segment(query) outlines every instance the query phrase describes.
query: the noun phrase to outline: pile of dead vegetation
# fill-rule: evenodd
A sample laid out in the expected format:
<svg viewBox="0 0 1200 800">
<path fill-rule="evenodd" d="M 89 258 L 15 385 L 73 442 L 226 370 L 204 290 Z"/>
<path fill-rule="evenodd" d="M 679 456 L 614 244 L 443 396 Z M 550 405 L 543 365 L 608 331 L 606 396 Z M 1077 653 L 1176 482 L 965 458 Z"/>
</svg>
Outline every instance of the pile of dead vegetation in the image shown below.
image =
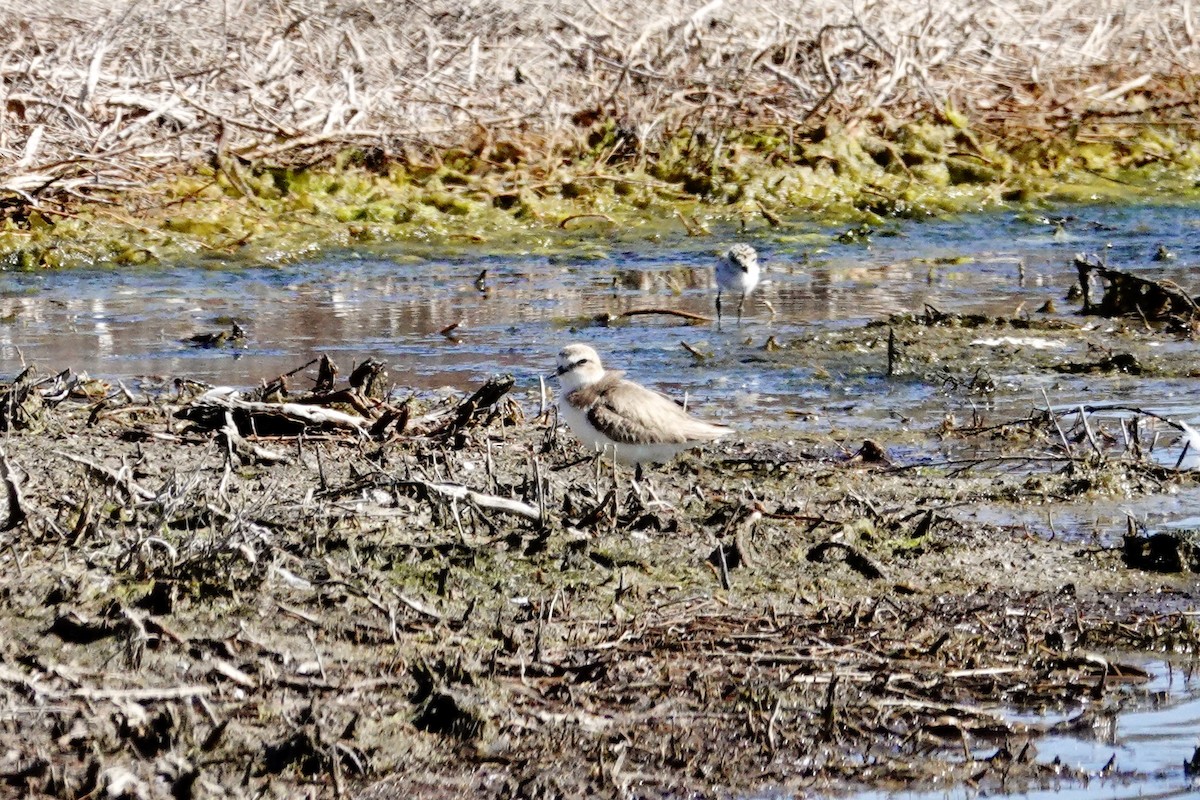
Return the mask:
<svg viewBox="0 0 1200 800">
<path fill-rule="evenodd" d="M 736 160 L 741 133 L 767 129 L 789 139 L 838 126 L 936 121 L 988 131 L 1023 130 L 1015 146 L 1036 146 L 1049 135 L 1069 131 L 1075 142 L 1118 141 L 1127 134 L 1113 123 L 1165 121 L 1153 158 L 1167 154 L 1172 124 L 1194 112 L 1193 77 L 1200 69 L 1195 35 L 1187 3 L 1147 4 L 1123 0 L 1045 3 L 1011 0 L 919 7 L 893 1 L 850 8 L 839 2 L 578 3 L 509 2 L 504 4 L 312 2 L 258 4 L 148 3 L 33 0 L 0 20 L 6 58 L 0 69 L 0 189 L 14 198 L 66 197 L 103 191 L 124 193 L 181 165 L 203 162 L 311 167 L 348 150 L 368 169 L 398 162 L 434 169 L 467 151 L 474 170 L 507 170 L 526 163 L 535 183 L 583 152 L 618 161 L 653 162 L 666 143 L 686 131 L 697 163 Z M 986 151 L 967 135 L 960 144 L 970 170 L 990 167 Z M 875 157 L 886 160 L 900 152 L 880 145 Z M 920 153 L 904 153 L 906 167 L 921 164 Z"/>
<path fill-rule="evenodd" d="M 1196 652 L 1190 607 L 1200 549 L 1183 535 L 1163 542 L 1133 529 L 1124 544 L 1088 546 L 976 521 L 962 512 L 983 503 L 1037 505 L 1107 490 L 1161 492 L 1190 476 L 1147 459 L 1135 433 L 1124 450 L 1092 410 L 1038 413 L 1006 424 L 942 432 L 976 452 L 941 463 L 901 461 L 873 442 L 852 451 L 777 442 L 732 441 L 657 469 L 636 488 L 559 435 L 545 407 L 526 413 L 503 376 L 433 405 L 387 393 L 383 365 L 368 360 L 343 381 L 325 359 L 311 373 L 279 376 L 251 392 L 234 393 L 181 381 L 155 389 L 109 386 L 71 374 L 24 374 L 1 391 L 3 508 L 0 524 L 0 783 L 27 796 L 137 798 L 351 796 L 386 798 L 663 796 L 954 784 L 1010 789 L 1092 777 L 1037 758 L 1039 737 L 1086 728 L 1136 698 L 1148 674 L 1113 651 Z M 1030 722 L 1016 711 L 1069 711 L 1068 723 Z M 1139 766 L 1113 758 L 1103 775 L 1135 777 Z M 1121 428 L 1147 431 L 1154 420 L 1130 411 Z"/>
</svg>

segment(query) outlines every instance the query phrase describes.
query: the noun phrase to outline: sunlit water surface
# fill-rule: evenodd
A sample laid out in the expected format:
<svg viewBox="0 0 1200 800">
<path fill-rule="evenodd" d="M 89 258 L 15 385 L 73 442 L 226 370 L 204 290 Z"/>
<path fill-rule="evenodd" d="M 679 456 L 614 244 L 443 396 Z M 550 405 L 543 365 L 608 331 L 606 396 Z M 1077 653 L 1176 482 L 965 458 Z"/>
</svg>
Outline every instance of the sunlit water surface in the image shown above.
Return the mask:
<svg viewBox="0 0 1200 800">
<path fill-rule="evenodd" d="M 926 222 L 904 222 L 873 233 L 869 244 L 837 244 L 820 229 L 782 236 L 767 228 L 751 235 L 665 239 L 658 237 L 636 251 L 614 246 L 606 259 L 532 256 L 480 256 L 414 261 L 403 246 L 328 254 L 315 261 L 287 265 L 213 267 L 212 262 L 148 268 L 80 269 L 62 272 L 0 273 L 0 374 L 14 374 L 23 360 L 51 368 L 69 367 L 103 377 L 178 375 L 233 385 L 254 385 L 324 352 L 343 362 L 372 356 L 390 363 L 396 382 L 414 387 L 465 387 L 496 371 L 511 371 L 526 385 L 551 368 L 554 353 L 567 341 L 587 340 L 632 374 L 724 401 L 751 395 L 752 405 L 730 406 L 722 416 L 762 418 L 761 409 L 790 407 L 797 395 L 819 398 L 839 394 L 836 359 L 819 366 L 834 376 L 798 383 L 787 376 L 758 374 L 739 360 L 772 334 L 781 341 L 828 326 L 857 325 L 893 312 L 920 311 L 926 302 L 943 310 L 1012 315 L 1031 311 L 1050 298 L 1059 303 L 1076 276 L 1070 260 L 1076 252 L 1108 252 L 1109 263 L 1188 286 L 1200 257 L 1199 218 L 1194 209 L 1165 207 L 1074 208 L 1063 226 L 1009 212 Z M 570 324 L 588 316 L 653 305 L 712 315 L 711 269 L 715 250 L 739 237 L 758 246 L 766 272 L 758 297 L 770 301 L 777 313 L 773 320 L 762 303 L 750 300 L 744 327 L 680 327 L 675 319 L 646 317 L 621 327 L 569 330 Z M 191 348 L 181 341 L 198 332 L 221 329 L 221 318 L 237 319 L 249 332 L 249 345 L 237 352 Z M 907 386 L 871 385 L 870 395 L 881 406 L 904 405 Z M 730 356 L 699 368 L 679 344 L 680 340 Z M 1172 261 L 1152 260 L 1159 244 L 1177 254 Z M 474 279 L 486 268 L 488 293 L 478 291 Z M 457 322 L 454 340 L 438 332 Z"/>
<path fill-rule="evenodd" d="M 1062 785 L 1010 793 L 994 793 L 963 787 L 926 791 L 864 791 L 849 796 L 856 800 L 972 800 L 992 796 L 1038 800 L 1121 800 L 1200 797 L 1200 776 L 1189 776 L 1182 765 L 1191 761 L 1200 742 L 1200 681 L 1194 673 L 1161 661 L 1141 665 L 1153 676 L 1148 683 L 1125 692 L 1121 710 L 1109 716 L 1099 715 L 1096 725 L 1069 732 L 1053 733 L 1036 739 L 1036 762 L 1050 766 L 1059 765 L 1084 771 L 1091 777 L 1083 784 L 1064 780 Z M 1081 710 L 1074 709 L 1057 714 L 1010 713 L 1011 719 L 1030 725 L 1068 729 Z M 792 800 L 792 796 L 767 793 L 755 796 L 752 800 Z M 971 753 L 978 760 L 995 754 L 995 747 Z"/>
<path fill-rule="evenodd" d="M 1076 278 L 1070 259 L 1077 252 L 1107 252 L 1111 264 L 1188 285 L 1200 256 L 1199 219 L 1193 209 L 1164 207 L 1074 208 L 1063 226 L 1012 212 L 969 216 L 943 221 L 899 223 L 873 234 L 869 244 L 838 244 L 814 227 L 810 236 L 777 236 L 769 227 L 753 235 L 651 241 L 637 251 L 612 248 L 607 259 L 572 260 L 568 257 L 477 256 L 412 263 L 404 246 L 328 254 L 315 261 L 277 266 L 223 268 L 183 263 L 171 267 L 102 269 L 0 274 L 0 374 L 14 373 L 23 359 L 51 368 L 67 366 L 99 376 L 181 375 L 233 385 L 250 385 L 289 370 L 323 351 L 344 362 L 374 356 L 390 363 L 397 382 L 415 387 L 467 386 L 496 371 L 512 371 L 525 385 L 549 369 L 561 344 L 584 339 L 639 377 L 669 378 L 711 398 L 726 401 L 752 393 L 754 407 L 729 407 L 725 416 L 758 416 L 763 408 L 788 407 L 797 393 L 820 397 L 839 392 L 836 377 L 798 385 L 786 376 L 757 374 L 736 358 L 773 334 L 781 341 L 822 327 L 854 325 L 894 312 L 921 310 L 926 302 L 944 310 L 1014 315 L 1061 297 Z M 743 328 L 681 327 L 670 318 L 646 318 L 622 327 L 569 331 L 569 324 L 591 315 L 652 305 L 712 315 L 711 268 L 715 249 L 739 237 L 757 245 L 767 272 L 758 297 L 772 302 L 775 319 L 752 298 Z M 221 318 L 236 318 L 250 332 L 249 345 L 237 352 L 191 348 L 181 341 L 198 332 L 221 329 Z M 683 341 L 734 356 L 700 368 L 678 344 Z M 895 399 L 882 381 L 870 389 L 880 406 Z M 1177 254 L 1172 261 L 1152 260 L 1159 244 Z M 478 291 L 474 279 L 486 268 L 488 293 Z M 438 334 L 456 322 L 455 340 Z M 824 371 L 837 375 L 837 362 L 832 358 Z"/>
</svg>

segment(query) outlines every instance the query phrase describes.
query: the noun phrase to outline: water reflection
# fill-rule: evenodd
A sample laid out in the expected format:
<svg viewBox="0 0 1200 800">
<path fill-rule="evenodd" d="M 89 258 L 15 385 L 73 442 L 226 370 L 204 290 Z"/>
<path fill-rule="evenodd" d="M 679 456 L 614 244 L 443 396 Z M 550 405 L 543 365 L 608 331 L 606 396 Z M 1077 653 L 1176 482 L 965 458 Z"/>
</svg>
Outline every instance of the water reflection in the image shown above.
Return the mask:
<svg viewBox="0 0 1200 800">
<path fill-rule="evenodd" d="M 96 375 L 129 379 L 146 374 L 181 374 L 222 384 L 254 385 L 326 351 L 345 362 L 377 357 L 390 364 L 395 380 L 418 387 L 466 386 L 497 370 L 511 370 L 527 382 L 546 369 L 563 341 L 585 338 L 643 377 L 672 376 L 718 400 L 757 403 L 748 413 L 831 391 L 829 379 L 758 373 L 734 356 L 698 370 L 678 345 L 681 338 L 728 354 L 773 334 L 781 340 L 925 306 L 1010 315 L 1057 300 L 1076 279 L 1069 260 L 1077 250 L 1108 251 L 1110 262 L 1175 279 L 1186 287 L 1198 256 L 1193 215 L 1187 208 L 1079 208 L 1061 227 L 1007 213 L 921 223 L 904 223 L 874 236 L 869 244 L 839 244 L 832 236 L 790 236 L 765 228 L 751 236 L 659 241 L 639 250 L 612 250 L 609 258 L 475 257 L 417 260 L 401 248 L 334 254 L 299 265 L 222 269 L 199 263 L 164 269 L 77 270 L 66 273 L 0 274 L 0 375 L 13 375 L 25 359 L 52 370 L 67 366 Z M 719 334 L 710 326 L 680 327 L 668 319 L 642 318 L 637 325 L 572 332 L 573 322 L 650 305 L 712 315 L 712 264 L 721 243 L 743 237 L 758 246 L 765 269 L 764 283 L 748 305 L 748 327 Z M 248 347 L 238 352 L 193 349 L 181 341 L 199 332 L 225 327 L 234 318 L 249 330 Z M 1171 263 L 1151 260 L 1159 244 L 1178 254 Z M 437 332 L 458 323 L 453 342 Z M 487 292 L 475 286 L 483 269 L 487 269 Z M 862 383 L 851 392 L 877 392 L 880 387 Z"/>
<path fill-rule="evenodd" d="M 1094 776 L 1082 786 L 1065 780 L 1061 785 L 1006 795 L 998 793 L 988 795 L 1026 798 L 1030 800 L 1071 800 L 1196 797 L 1200 787 L 1184 772 L 1183 763 L 1191 760 L 1198 744 L 1195 734 L 1200 724 L 1200 689 L 1191 668 L 1157 662 L 1144 665 L 1153 678 L 1145 687 L 1129 689 L 1120 708 L 1096 714 L 1097 726 L 1072 726 L 1069 721 L 1081 714 L 1080 709 L 1056 714 L 1010 714 L 1010 719 L 1037 726 L 1051 726 L 1062 731 L 1036 739 L 1036 759 L 1043 764 L 1058 762 Z M 869 791 L 853 794 L 854 800 L 971 800 L 985 795 L 967 786 L 929 791 Z M 989 756 L 992 751 L 978 753 L 979 758 Z M 1111 762 L 1111 776 L 1104 770 Z"/>
</svg>

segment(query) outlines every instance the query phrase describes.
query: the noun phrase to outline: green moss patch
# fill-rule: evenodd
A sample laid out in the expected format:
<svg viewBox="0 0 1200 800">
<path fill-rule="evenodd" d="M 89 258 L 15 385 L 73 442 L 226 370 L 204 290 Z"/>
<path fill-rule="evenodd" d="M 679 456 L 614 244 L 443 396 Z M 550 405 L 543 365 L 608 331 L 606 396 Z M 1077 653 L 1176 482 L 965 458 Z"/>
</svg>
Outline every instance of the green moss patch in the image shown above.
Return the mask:
<svg viewBox="0 0 1200 800">
<path fill-rule="evenodd" d="M 1200 140 L 1179 127 L 1135 126 L 1124 132 L 1097 130 L 1045 139 L 989 136 L 945 121 L 849 128 L 827 125 L 803 132 L 773 127 L 720 138 L 683 130 L 654 146 L 632 147 L 628 133 L 602 121 L 576 145 L 542 153 L 510 141 L 485 151 L 451 150 L 419 160 L 411 154 L 383 164 L 351 149 L 332 160 L 304 168 L 226 160 L 167 175 L 146 190 L 91 203 L 75 199 L 56 207 L 10 206 L 0 226 L 0 264 L 4 269 L 29 270 L 87 264 L 145 264 L 197 256 L 210 259 L 277 262 L 310 256 L 315 249 L 346 247 L 358 243 L 411 242 L 417 250 L 458 249 L 465 244 L 569 252 L 601 228 L 577 220 L 604 221 L 604 237 L 634 239 L 653 235 L 665 224 L 705 236 L 712 222 L 766 221 L 776 227 L 795 221 L 877 225 L 890 218 L 919 218 L 998 207 L 1146 198 L 1195 199 L 1200 169 Z"/>
</svg>

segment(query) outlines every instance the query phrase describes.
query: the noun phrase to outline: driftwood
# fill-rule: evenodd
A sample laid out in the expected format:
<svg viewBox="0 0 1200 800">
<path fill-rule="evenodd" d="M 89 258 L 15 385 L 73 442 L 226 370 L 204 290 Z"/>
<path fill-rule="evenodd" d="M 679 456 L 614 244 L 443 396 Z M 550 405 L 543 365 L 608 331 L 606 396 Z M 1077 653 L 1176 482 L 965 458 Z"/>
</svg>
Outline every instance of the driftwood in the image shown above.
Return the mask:
<svg viewBox="0 0 1200 800">
<path fill-rule="evenodd" d="M 510 375 L 490 377 L 472 396 L 461 402 L 455 410 L 453 418 L 440 427 L 430 432 L 431 436 L 450 437 L 475 423 L 478 416 L 491 410 L 514 386 L 516 380 Z"/>
<path fill-rule="evenodd" d="M 257 389 L 248 400 L 232 389 L 216 388 L 204 392 L 189 405 L 174 413 L 177 418 L 189 420 L 203 429 L 222 431 L 228 451 L 246 462 L 273 463 L 286 459 L 282 455 L 254 447 L 242 437 L 250 436 L 293 436 L 305 433 L 328 433 L 351 432 L 364 436 L 382 413 L 380 402 L 369 400 L 364 394 L 385 372 L 383 363 L 370 358 L 352 372 L 348 387 L 335 390 L 333 385 L 339 368 L 325 355 L 279 377 Z M 315 392 L 283 401 L 288 395 L 287 379 L 314 363 L 319 363 Z M 353 414 L 333 408 L 335 404 L 349 407 L 357 413 Z"/>
<path fill-rule="evenodd" d="M 565 229 L 571 221 L 582 219 L 598 219 L 614 225 L 617 223 L 612 217 L 607 214 L 601 213 L 580 213 L 566 216 L 559 222 L 559 227 Z"/>
<path fill-rule="evenodd" d="M 175 417 L 194 422 L 202 428 L 215 430 L 225 428 L 228 414 L 231 418 L 237 433 L 243 436 L 291 436 L 314 432 L 354 432 L 365 436 L 370 420 L 334 409 L 295 403 L 268 403 L 244 400 L 232 395 L 209 393 L 199 398 L 195 403 L 176 412 Z"/>
<path fill-rule="evenodd" d="M 226 413 L 226 425 L 217 433 L 227 452 L 232 457 L 236 457 L 240 462 L 250 464 L 268 464 L 287 463 L 291 460 L 289 456 L 283 453 L 273 451 L 249 441 L 240 435 L 234 422 L 232 411 Z"/>
<path fill-rule="evenodd" d="M 1168 281 L 1154 281 L 1123 271 L 1108 267 L 1096 258 L 1077 255 L 1074 261 L 1082 294 L 1082 313 L 1108 317 L 1127 316 L 1138 316 L 1147 321 L 1183 320 L 1190 321 L 1200 316 L 1200 306 L 1175 283 Z M 1102 279 L 1105 283 L 1103 295 L 1097 302 L 1091 298 L 1092 276 Z"/>
<path fill-rule="evenodd" d="M 632 309 L 617 314 L 606 312 L 585 318 L 582 324 L 592 324 L 607 327 L 619 320 L 641 316 L 660 315 L 674 317 L 684 320 L 689 324 L 709 323 L 713 321 L 711 317 L 686 311 L 664 307 L 644 308 Z"/>
<path fill-rule="evenodd" d="M 49 377 L 38 379 L 33 368 L 26 368 L 13 379 L 11 383 L 0 392 L 0 431 L 26 430 L 38 427 L 45 408 L 61 402 L 77 389 L 81 378 L 68 369 Z"/>
<path fill-rule="evenodd" d="M 289 392 L 288 379 L 308 368 L 315 363 L 319 364 L 316 385 L 314 391 L 328 391 L 332 390 L 334 378 L 337 373 L 337 367 L 329 360 L 327 356 L 323 355 L 278 376 L 270 381 L 264 381 L 251 395 L 251 399 L 260 400 L 268 400 L 287 396 Z M 323 388 L 325 381 L 328 381 L 328 388 Z"/>
<path fill-rule="evenodd" d="M 206 696 L 214 691 L 212 687 L 200 686 L 177 685 L 160 687 L 120 689 L 94 688 L 83 688 L 50 696 L 54 698 L 61 699 L 69 697 L 90 700 L 121 700 L 141 703 L 179 699 L 188 699 Z"/>
<path fill-rule="evenodd" d="M 541 521 L 541 511 L 536 507 L 520 501 L 482 493 L 459 484 L 423 481 L 403 481 L 399 485 L 409 485 L 455 500 L 467 501 L 481 508 L 520 516 L 535 522 Z"/>
<path fill-rule="evenodd" d="M 295 398 L 292 402 L 300 405 L 328 407 L 335 405 L 346 405 L 366 419 L 372 419 L 378 415 L 378 406 L 370 401 L 355 386 L 335 391 L 325 392 L 315 392 L 311 395 Z"/>
<path fill-rule="evenodd" d="M 244 462 L 275 463 L 287 460 L 288 456 L 256 447 L 246 437 L 289 437 L 304 434 L 353 434 L 378 441 L 404 433 L 414 436 L 452 437 L 459 432 L 491 418 L 496 406 L 516 383 L 511 375 L 493 377 L 453 408 L 442 407 L 410 421 L 409 402 L 396 405 L 366 396 L 386 375 L 383 363 L 370 359 L 355 370 L 351 377 L 351 386 L 299 396 L 285 402 L 245 398 L 232 389 L 220 387 L 208 390 L 174 413 L 175 418 L 187 420 L 203 430 L 221 432 L 228 452 Z M 256 391 L 253 396 L 277 398 L 286 392 L 286 382 L 282 376 L 270 384 L 270 392 Z M 317 382 L 325 389 L 338 369 L 325 358 Z M 349 407 L 357 414 L 340 410 L 333 405 Z M 519 409 L 510 403 L 509 412 L 519 415 Z"/>
<path fill-rule="evenodd" d="M 380 400 L 384 393 L 384 382 L 387 377 L 386 366 L 377 359 L 369 358 L 354 368 L 347 380 L 348 386 L 340 389 L 335 388 L 336 377 L 340 372 L 339 368 L 326 354 L 318 357 L 264 384 L 252 393 L 250 399 L 269 402 L 280 402 L 283 397 L 290 397 L 290 402 L 321 406 L 346 405 L 365 418 L 373 419 L 386 412 L 387 408 Z M 312 393 L 291 397 L 288 386 L 288 379 L 315 363 L 319 366 Z"/>
<path fill-rule="evenodd" d="M 691 322 L 705 323 L 713 321 L 711 317 L 681 310 L 662 307 L 654 307 L 650 308 L 641 308 L 628 310 L 617 315 L 622 318 L 649 315 L 662 315 L 671 316 L 687 320 Z"/>
<path fill-rule="evenodd" d="M 114 471 L 86 458 L 62 451 L 51 451 L 56 455 L 85 467 L 87 471 L 105 483 L 123 492 L 130 501 L 140 500 L 145 501 L 157 499 L 156 493 L 140 486 L 133 480 L 131 472 L 125 465 L 120 471 Z"/>
</svg>

